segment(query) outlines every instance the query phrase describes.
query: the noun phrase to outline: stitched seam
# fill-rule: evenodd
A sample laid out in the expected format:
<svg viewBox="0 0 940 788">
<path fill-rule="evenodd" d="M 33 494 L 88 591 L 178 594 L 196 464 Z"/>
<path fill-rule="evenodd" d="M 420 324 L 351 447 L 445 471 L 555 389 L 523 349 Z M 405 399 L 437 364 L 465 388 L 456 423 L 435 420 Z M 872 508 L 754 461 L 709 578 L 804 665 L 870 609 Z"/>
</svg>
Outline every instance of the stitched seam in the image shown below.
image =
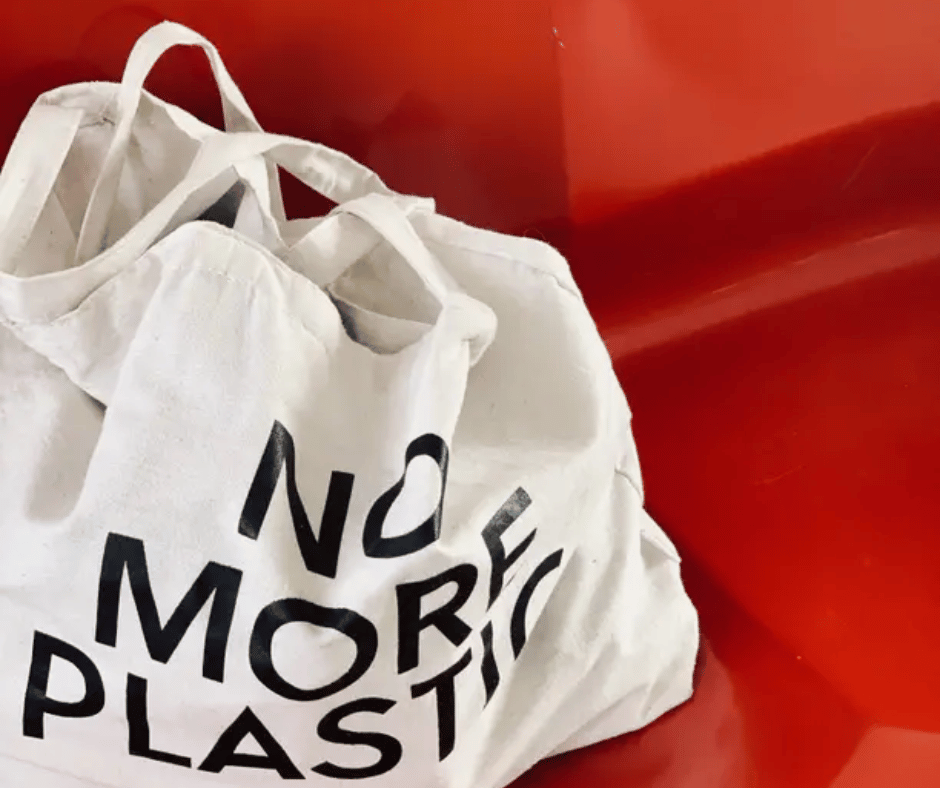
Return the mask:
<svg viewBox="0 0 940 788">
<path fill-rule="evenodd" d="M 70 321 L 79 318 L 90 309 L 95 296 L 102 293 L 115 286 L 122 273 L 130 269 L 126 269 L 109 279 L 93 291 L 74 309 L 51 320 L 41 318 L 34 321 L 25 321 L 3 320 L 10 328 L 30 328 L 38 326 L 50 326 Z M 218 269 L 210 267 L 191 269 L 189 273 L 205 275 L 217 279 L 221 279 L 249 290 L 252 283 L 246 279 L 236 278 Z M 282 315 L 301 328 L 325 348 L 325 343 L 311 328 L 302 321 L 292 312 L 275 303 L 273 299 L 267 298 L 269 305 Z M 173 265 L 169 268 L 179 268 L 181 265 Z"/>
<path fill-rule="evenodd" d="M 49 326 L 66 323 L 79 318 L 85 312 L 90 309 L 94 296 L 100 293 L 113 284 L 119 277 L 114 276 L 98 288 L 91 294 L 75 309 L 51 321 L 43 320 L 28 323 L 9 321 L 5 321 L 10 328 L 22 327 L 27 328 L 42 325 Z M 292 312 L 275 303 L 273 299 L 267 298 L 268 303 L 278 314 L 287 318 L 292 324 L 301 329 L 319 344 L 322 350 L 326 353 L 326 342 Z M 250 292 L 251 281 L 233 277 L 215 268 L 193 268 L 190 273 L 203 275 L 228 282 L 243 287 Z"/>
<path fill-rule="evenodd" d="M 266 295 L 264 297 L 270 307 L 274 309 L 280 315 L 288 318 L 290 322 L 294 324 L 308 334 L 326 351 L 326 345 L 323 339 L 319 336 L 293 312 L 278 304 Z M 212 267 L 191 268 L 190 273 L 199 274 L 226 281 L 233 284 L 238 285 L 255 294 L 266 291 L 251 290 L 252 283 L 248 280 L 234 277 L 223 271 Z M 175 267 L 180 267 L 178 263 Z"/>
<path fill-rule="evenodd" d="M 444 249 L 451 249 L 488 257 L 498 260 L 503 260 L 524 266 L 529 270 L 545 276 L 552 280 L 558 287 L 574 297 L 582 304 L 583 300 L 577 290 L 572 288 L 555 274 L 542 268 L 515 257 L 506 253 L 501 253 L 491 250 L 483 250 L 449 241 L 445 242 L 434 238 L 423 238 L 424 242 L 435 245 Z"/>
</svg>

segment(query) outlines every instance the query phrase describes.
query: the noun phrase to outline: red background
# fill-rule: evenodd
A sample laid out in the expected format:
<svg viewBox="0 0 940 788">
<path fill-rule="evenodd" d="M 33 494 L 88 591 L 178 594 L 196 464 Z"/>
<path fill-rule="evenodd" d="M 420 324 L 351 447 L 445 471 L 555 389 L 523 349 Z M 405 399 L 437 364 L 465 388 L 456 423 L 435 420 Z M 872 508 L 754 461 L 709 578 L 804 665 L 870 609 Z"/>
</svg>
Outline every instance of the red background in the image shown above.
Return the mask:
<svg viewBox="0 0 940 788">
<path fill-rule="evenodd" d="M 647 788 L 932 788 L 940 783 L 940 640 L 934 620 L 940 608 L 937 400 L 940 393 L 940 188 L 940 6 L 933 0 L 618 0 L 171 1 L 124 5 L 108 0 L 12 2 L 0 6 L 0 150 L 5 150 L 35 95 L 62 83 L 117 78 L 133 40 L 152 23 L 171 17 L 213 39 L 265 128 L 325 142 L 360 158 L 399 191 L 434 195 L 441 211 L 476 224 L 548 239 L 565 252 L 614 356 L 632 407 L 651 511 L 677 541 L 706 638 L 695 699 L 644 731 L 542 764 L 519 782 L 526 786 L 596 785 Z M 196 52 L 175 52 L 162 61 L 148 86 L 214 123 L 221 119 L 206 64 Z M 296 214 L 318 206 L 288 183 L 288 206 Z"/>
</svg>

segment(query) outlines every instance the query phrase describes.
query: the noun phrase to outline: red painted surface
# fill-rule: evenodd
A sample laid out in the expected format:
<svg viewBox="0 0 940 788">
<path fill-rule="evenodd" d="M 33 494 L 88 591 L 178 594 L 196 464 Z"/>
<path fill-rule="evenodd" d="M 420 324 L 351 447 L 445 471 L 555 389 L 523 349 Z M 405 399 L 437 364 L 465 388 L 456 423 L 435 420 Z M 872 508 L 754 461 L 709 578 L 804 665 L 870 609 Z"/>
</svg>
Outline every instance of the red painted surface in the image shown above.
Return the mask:
<svg viewBox="0 0 940 788">
<path fill-rule="evenodd" d="M 0 146 L 5 148 L 29 105 L 41 90 L 84 79 L 117 79 L 132 40 L 158 19 L 174 18 L 213 38 L 265 127 L 329 143 L 368 163 L 398 190 L 435 195 L 442 211 L 478 224 L 545 237 L 564 250 L 610 347 L 632 407 L 651 510 L 679 545 L 706 639 L 694 700 L 644 731 L 542 764 L 518 783 L 530 788 L 578 784 L 630 788 L 920 788 L 940 786 L 940 570 L 940 461 L 940 264 L 940 6 L 931 0 L 800 0 L 774 3 L 733 0 L 549 0 L 225 2 L 14 2 L 0 7 Z M 167 56 L 149 84 L 154 91 L 217 123 L 220 115 L 202 57 L 187 51 Z M 291 212 L 315 211 L 319 204 L 288 183 Z"/>
</svg>

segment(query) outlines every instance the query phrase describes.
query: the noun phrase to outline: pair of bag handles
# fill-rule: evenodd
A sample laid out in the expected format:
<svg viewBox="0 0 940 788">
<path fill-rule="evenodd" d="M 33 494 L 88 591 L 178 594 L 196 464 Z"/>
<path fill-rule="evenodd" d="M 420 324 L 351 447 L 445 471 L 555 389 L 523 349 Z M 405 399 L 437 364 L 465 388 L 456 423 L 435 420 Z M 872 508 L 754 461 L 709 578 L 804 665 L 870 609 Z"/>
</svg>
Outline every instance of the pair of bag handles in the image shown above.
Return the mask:
<svg viewBox="0 0 940 788">
<path fill-rule="evenodd" d="M 338 205 L 337 211 L 357 216 L 389 242 L 417 273 L 430 292 L 443 306 L 453 289 L 448 277 L 415 233 L 404 212 L 433 210 L 433 201 L 403 197 L 389 189 L 376 174 L 344 154 L 324 146 L 264 132 L 225 66 L 216 48 L 202 36 L 178 24 L 166 22 L 150 29 L 138 40 L 129 57 L 117 96 L 119 119 L 90 198 L 77 243 L 76 262 L 80 263 L 97 255 L 106 228 L 109 206 L 114 202 L 145 80 L 163 53 L 176 46 L 198 46 L 208 57 L 221 97 L 227 134 L 206 140 L 186 178 L 193 187 L 210 181 L 232 166 L 263 156 L 274 188 L 270 189 L 271 203 L 267 207 L 276 221 L 286 222 L 276 175 L 277 164 Z M 343 272 L 337 269 L 331 279 Z"/>
<path fill-rule="evenodd" d="M 113 275 L 120 259 L 141 254 L 187 206 L 196 192 L 236 166 L 264 160 L 272 177 L 271 203 L 267 208 L 276 221 L 284 221 L 276 172 L 277 164 L 338 205 L 334 212 L 357 217 L 391 245 L 412 268 L 443 309 L 462 301 L 464 314 L 473 299 L 462 293 L 417 235 L 408 218 L 408 212 L 433 212 L 433 200 L 398 195 L 387 187 L 376 174 L 344 154 L 322 145 L 263 132 L 212 43 L 191 30 L 166 21 L 149 30 L 138 40 L 130 56 L 117 95 L 119 119 L 90 198 L 79 235 L 73 267 L 50 274 L 23 278 L 0 270 L 0 308 L 12 319 L 25 319 L 25 315 L 53 314 L 67 307 L 67 300 L 53 280 L 80 274 L 89 288 Z M 208 57 L 220 91 L 228 133 L 208 138 L 203 144 L 187 174 L 128 234 L 106 250 L 100 248 L 119 182 L 145 80 L 158 59 L 168 50 L 180 45 L 200 47 Z M 13 258 L 32 233 L 84 117 L 83 111 L 40 101 L 30 111 L 14 141 L 0 177 L 0 262 Z M 469 311 L 478 313 L 466 327 L 468 338 L 491 334 L 492 313 L 476 301 Z M 321 281 L 333 281 L 354 261 L 337 258 L 332 271 L 321 271 Z"/>
</svg>

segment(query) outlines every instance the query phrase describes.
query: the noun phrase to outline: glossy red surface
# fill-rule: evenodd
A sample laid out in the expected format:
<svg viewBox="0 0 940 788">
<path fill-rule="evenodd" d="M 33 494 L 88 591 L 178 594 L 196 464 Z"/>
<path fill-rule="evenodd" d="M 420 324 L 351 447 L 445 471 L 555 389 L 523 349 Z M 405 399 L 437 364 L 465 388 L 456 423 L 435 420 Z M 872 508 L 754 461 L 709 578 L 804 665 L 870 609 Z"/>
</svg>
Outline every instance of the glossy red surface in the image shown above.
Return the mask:
<svg viewBox="0 0 940 788">
<path fill-rule="evenodd" d="M 938 467 L 940 376 L 940 62 L 940 6 L 931 0 L 797 0 L 785 3 L 676 0 L 271 1 L 15 2 L 0 7 L 0 146 L 5 147 L 37 92 L 82 79 L 117 79 L 130 44 L 150 23 L 173 17 L 214 39 L 265 127 L 326 142 L 362 159 L 399 190 L 435 195 L 442 211 L 474 223 L 547 238 L 565 251 L 611 350 L 632 407 L 651 511 L 676 540 L 706 638 L 694 699 L 646 730 L 541 764 L 517 783 L 528 788 L 577 784 L 629 788 L 923 788 L 940 785 L 940 639 L 934 621 L 940 611 Z M 220 115 L 201 56 L 184 51 L 167 57 L 149 84 L 155 92 L 217 122 Z M 316 202 L 288 183 L 288 205 L 294 214 L 318 209 Z"/>
</svg>

